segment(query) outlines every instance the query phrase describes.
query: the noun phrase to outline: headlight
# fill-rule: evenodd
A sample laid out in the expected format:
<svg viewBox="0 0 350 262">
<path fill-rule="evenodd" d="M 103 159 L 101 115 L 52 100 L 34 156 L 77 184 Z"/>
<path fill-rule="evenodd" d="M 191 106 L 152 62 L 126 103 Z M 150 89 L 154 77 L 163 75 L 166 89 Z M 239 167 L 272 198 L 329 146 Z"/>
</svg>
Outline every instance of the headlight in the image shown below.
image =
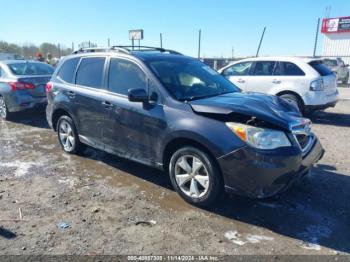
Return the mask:
<svg viewBox="0 0 350 262">
<path fill-rule="evenodd" d="M 251 146 L 260 149 L 275 149 L 275 148 L 291 146 L 291 144 L 289 140 L 284 132 L 275 130 L 256 127 L 251 126 L 237 123 L 227 122 L 226 125 L 242 140 Z"/>
</svg>

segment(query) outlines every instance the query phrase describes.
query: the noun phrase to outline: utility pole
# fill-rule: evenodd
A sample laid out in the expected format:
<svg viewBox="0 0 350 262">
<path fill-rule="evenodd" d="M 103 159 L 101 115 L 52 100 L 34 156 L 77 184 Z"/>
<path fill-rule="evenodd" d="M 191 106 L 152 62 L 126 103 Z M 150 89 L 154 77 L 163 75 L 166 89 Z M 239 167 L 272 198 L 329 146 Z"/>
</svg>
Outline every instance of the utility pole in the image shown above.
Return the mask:
<svg viewBox="0 0 350 262">
<path fill-rule="evenodd" d="M 163 42 L 162 37 L 162 33 L 160 33 L 160 47 L 163 48 Z"/>
<path fill-rule="evenodd" d="M 258 57 L 260 49 L 264 36 L 266 29 L 266 25 L 263 30 L 262 34 L 258 47 L 256 55 L 256 57 Z"/>
<path fill-rule="evenodd" d="M 72 42 L 72 53 L 74 50 L 74 42 Z"/>
<path fill-rule="evenodd" d="M 110 38 L 108 38 L 108 47 L 110 47 Z"/>
<path fill-rule="evenodd" d="M 134 37 L 132 37 L 132 50 L 134 50 Z"/>
<path fill-rule="evenodd" d="M 199 34 L 198 45 L 198 59 L 200 59 L 201 45 L 201 30 L 199 30 Z"/>
<path fill-rule="evenodd" d="M 316 55 L 316 53 L 318 38 L 319 30 L 320 18 L 318 18 L 317 26 L 316 31 L 315 41 L 314 46 L 313 57 L 317 56 Z"/>
<path fill-rule="evenodd" d="M 61 57 L 61 50 L 59 42 L 57 46 L 58 46 L 58 55 L 60 59 Z"/>
</svg>

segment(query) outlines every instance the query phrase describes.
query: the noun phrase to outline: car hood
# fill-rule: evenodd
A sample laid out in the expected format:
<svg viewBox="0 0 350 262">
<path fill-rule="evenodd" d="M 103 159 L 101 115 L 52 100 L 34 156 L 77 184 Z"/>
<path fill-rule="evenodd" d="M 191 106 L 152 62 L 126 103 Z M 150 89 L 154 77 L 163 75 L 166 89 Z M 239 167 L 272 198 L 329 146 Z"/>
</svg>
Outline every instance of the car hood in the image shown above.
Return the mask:
<svg viewBox="0 0 350 262">
<path fill-rule="evenodd" d="M 207 115 L 213 114 L 214 115 L 224 115 L 237 114 L 251 117 L 255 117 L 258 119 L 279 127 L 286 130 L 291 131 L 294 126 L 298 126 L 304 124 L 307 120 L 301 116 L 300 112 L 295 106 L 276 96 L 257 93 L 236 92 L 238 93 L 231 93 L 203 99 L 196 100 L 189 102 L 194 112 Z"/>
</svg>

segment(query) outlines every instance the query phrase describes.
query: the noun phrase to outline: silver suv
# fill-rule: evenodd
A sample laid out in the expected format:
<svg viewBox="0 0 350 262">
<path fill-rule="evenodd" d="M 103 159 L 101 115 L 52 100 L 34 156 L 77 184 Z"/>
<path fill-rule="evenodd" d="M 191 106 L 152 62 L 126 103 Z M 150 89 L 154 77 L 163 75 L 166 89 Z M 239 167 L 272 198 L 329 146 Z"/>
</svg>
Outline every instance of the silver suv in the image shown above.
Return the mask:
<svg viewBox="0 0 350 262">
<path fill-rule="evenodd" d="M 323 60 L 323 64 L 328 67 L 331 71 L 337 75 L 338 81 L 340 81 L 344 84 L 347 84 L 349 80 L 349 70 L 348 66 L 350 65 L 344 63 L 344 61 L 340 58 L 324 58 Z"/>
</svg>

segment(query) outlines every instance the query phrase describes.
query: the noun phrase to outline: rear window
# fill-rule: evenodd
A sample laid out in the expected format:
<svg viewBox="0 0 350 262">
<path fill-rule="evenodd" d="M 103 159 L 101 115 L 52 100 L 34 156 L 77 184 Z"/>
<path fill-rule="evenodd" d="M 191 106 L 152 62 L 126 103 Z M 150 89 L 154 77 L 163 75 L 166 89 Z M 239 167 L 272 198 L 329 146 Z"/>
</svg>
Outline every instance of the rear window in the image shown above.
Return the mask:
<svg viewBox="0 0 350 262">
<path fill-rule="evenodd" d="M 333 74 L 333 72 L 324 65 L 323 65 L 322 61 L 313 61 L 309 63 L 310 66 L 318 72 L 321 76 L 325 76 Z"/>
<path fill-rule="evenodd" d="M 47 64 L 41 63 L 25 62 L 21 62 L 23 63 L 16 63 L 8 64 L 8 66 L 13 74 L 18 75 L 51 75 L 54 71 L 53 67 Z"/>
<path fill-rule="evenodd" d="M 280 62 L 281 70 L 282 75 L 289 76 L 304 76 L 305 74 L 296 64 L 289 62 Z"/>
<path fill-rule="evenodd" d="M 79 66 L 76 77 L 76 84 L 89 87 L 96 88 L 101 88 L 102 86 L 103 73 L 104 71 L 105 58 L 101 57 L 94 57 L 92 58 L 83 58 Z"/>
<path fill-rule="evenodd" d="M 58 75 L 58 77 L 66 82 L 71 83 L 73 83 L 74 75 L 77 65 L 80 59 L 78 56 L 77 58 L 73 58 L 65 61 L 59 70 Z"/>
</svg>

